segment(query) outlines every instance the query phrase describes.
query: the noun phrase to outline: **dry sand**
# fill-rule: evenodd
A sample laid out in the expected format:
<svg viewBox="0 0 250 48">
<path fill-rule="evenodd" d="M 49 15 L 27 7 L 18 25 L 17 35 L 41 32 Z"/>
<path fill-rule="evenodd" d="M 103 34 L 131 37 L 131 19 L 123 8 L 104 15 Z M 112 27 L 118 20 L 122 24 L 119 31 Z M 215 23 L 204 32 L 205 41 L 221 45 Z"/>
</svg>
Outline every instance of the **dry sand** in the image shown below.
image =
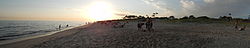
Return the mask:
<svg viewBox="0 0 250 48">
<path fill-rule="evenodd" d="M 248 25 L 247 30 L 243 31 L 238 31 L 234 29 L 232 25 L 228 25 L 216 23 L 208 24 L 187 23 L 181 23 L 183 24 L 177 23 L 169 23 L 158 21 L 154 23 L 154 28 L 156 30 L 152 32 L 148 32 L 138 31 L 136 27 L 136 23 L 138 22 L 130 22 L 126 24 L 124 28 L 113 28 L 110 26 L 97 23 L 94 23 L 85 27 L 79 27 L 68 30 L 52 35 L 39 38 L 32 39 L 18 42 L 4 45 L 1 45 L 0 48 L 133 48 L 184 48 L 250 48 L 250 30 Z"/>
</svg>

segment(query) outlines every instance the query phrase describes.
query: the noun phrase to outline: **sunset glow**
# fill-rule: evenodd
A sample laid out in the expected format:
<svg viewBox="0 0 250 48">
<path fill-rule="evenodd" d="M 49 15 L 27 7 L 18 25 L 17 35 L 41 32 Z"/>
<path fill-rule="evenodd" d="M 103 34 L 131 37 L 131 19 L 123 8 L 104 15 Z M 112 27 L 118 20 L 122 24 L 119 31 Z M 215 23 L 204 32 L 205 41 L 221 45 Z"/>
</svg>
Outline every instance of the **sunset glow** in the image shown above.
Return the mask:
<svg viewBox="0 0 250 48">
<path fill-rule="evenodd" d="M 106 2 L 96 2 L 92 4 L 87 8 L 86 15 L 86 16 L 92 20 L 97 21 L 103 20 L 112 19 L 114 14 L 114 11 L 111 5 L 112 4 L 110 4 Z"/>
<path fill-rule="evenodd" d="M 49 19 L 54 20 L 62 20 L 69 21 L 65 19 L 80 21 L 97 21 L 102 20 L 121 19 L 127 15 L 137 15 L 137 16 L 141 15 L 143 16 L 148 15 L 152 15 L 152 13 L 156 12 L 160 13 L 155 17 L 164 17 L 175 16 L 176 18 L 180 18 L 184 16 L 194 15 L 199 16 L 207 16 L 217 18 L 215 17 L 226 15 L 229 13 L 232 13 L 232 16 L 238 18 L 244 18 L 244 19 L 248 18 L 250 12 L 250 8 L 249 4 L 250 0 L 245 0 L 239 1 L 233 0 L 227 1 L 229 0 L 0 0 L 0 20 L 45 20 Z"/>
</svg>

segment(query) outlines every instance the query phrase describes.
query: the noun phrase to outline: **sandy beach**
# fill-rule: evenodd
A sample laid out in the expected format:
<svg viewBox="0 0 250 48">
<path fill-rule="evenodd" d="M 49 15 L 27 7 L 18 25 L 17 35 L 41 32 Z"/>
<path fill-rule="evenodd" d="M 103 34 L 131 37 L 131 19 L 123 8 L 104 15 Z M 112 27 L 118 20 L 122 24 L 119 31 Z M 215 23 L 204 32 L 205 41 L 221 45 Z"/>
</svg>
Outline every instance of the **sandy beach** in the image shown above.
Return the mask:
<svg viewBox="0 0 250 48">
<path fill-rule="evenodd" d="M 124 28 L 114 28 L 111 26 L 98 23 L 89 24 L 89 25 L 82 26 L 67 30 L 51 35 L 43 37 L 26 40 L 3 45 L 0 45 L 0 48 L 249 48 L 250 40 L 250 28 L 248 25 L 245 31 L 239 31 L 233 28 L 233 25 L 228 24 L 212 23 L 207 24 L 193 23 L 169 23 L 161 21 L 155 21 L 154 24 L 154 31 L 150 32 L 146 31 L 146 32 L 137 30 L 137 22 L 135 21 L 131 21 L 124 26 Z"/>
</svg>

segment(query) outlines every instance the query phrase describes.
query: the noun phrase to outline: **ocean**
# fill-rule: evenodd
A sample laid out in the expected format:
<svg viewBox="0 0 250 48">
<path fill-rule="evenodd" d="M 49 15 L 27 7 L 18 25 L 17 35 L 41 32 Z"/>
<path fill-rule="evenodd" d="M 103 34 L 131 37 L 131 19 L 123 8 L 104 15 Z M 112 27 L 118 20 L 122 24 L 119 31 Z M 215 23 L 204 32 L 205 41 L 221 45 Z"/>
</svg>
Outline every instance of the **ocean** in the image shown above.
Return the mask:
<svg viewBox="0 0 250 48">
<path fill-rule="evenodd" d="M 13 40 L 21 38 L 25 38 L 34 36 L 41 35 L 49 33 L 58 31 L 72 27 L 76 27 L 82 25 L 84 25 L 84 22 L 72 21 L 25 21 L 9 20 L 0 20 L 0 41 L 11 40 Z M 61 25 L 61 29 L 59 29 L 59 25 Z M 68 24 L 68 28 L 67 26 Z"/>
</svg>

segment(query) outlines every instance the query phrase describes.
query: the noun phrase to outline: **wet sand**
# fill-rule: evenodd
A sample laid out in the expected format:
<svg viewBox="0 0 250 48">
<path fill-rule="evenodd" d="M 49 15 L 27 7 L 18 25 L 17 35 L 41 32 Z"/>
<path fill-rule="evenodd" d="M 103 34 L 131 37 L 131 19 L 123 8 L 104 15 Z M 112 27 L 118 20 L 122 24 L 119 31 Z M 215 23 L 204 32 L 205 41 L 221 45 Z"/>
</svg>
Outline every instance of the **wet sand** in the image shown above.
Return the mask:
<svg viewBox="0 0 250 48">
<path fill-rule="evenodd" d="M 37 38 L 18 42 L 4 45 L 0 45 L 1 48 L 133 48 L 131 47 L 138 48 L 249 48 L 250 40 L 250 30 L 248 25 L 247 30 L 243 31 L 239 31 L 235 29 L 234 29 L 232 25 L 228 25 L 216 23 L 207 24 L 189 23 L 168 23 L 159 21 L 156 22 L 154 22 L 154 27 L 155 31 L 151 32 L 146 31 L 146 32 L 137 30 L 136 22 L 130 22 L 123 27 L 125 28 L 114 28 L 111 26 L 98 23 L 94 23 L 90 25 L 83 27 L 83 26 L 57 33 L 53 35 Z"/>
</svg>

